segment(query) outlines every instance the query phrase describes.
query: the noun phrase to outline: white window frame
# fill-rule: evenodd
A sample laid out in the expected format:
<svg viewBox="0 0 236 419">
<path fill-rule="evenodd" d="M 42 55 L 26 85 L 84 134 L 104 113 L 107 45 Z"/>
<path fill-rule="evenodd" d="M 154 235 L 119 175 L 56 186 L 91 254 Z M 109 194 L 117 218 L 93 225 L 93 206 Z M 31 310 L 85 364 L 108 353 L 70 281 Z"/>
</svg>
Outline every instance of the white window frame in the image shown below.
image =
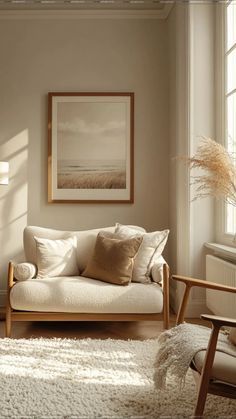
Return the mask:
<svg viewBox="0 0 236 419">
<path fill-rule="evenodd" d="M 226 57 L 226 40 L 227 4 L 231 4 L 232 0 L 225 2 L 221 2 L 217 4 L 216 13 L 216 141 L 225 145 L 227 140 L 226 136 L 227 132 L 227 118 L 226 99 L 225 88 L 227 80 L 227 69 L 225 55 Z M 216 241 L 223 244 L 236 247 L 236 236 L 226 232 L 227 214 L 227 205 L 222 201 L 216 201 L 216 223 L 217 227 L 216 232 Z"/>
</svg>

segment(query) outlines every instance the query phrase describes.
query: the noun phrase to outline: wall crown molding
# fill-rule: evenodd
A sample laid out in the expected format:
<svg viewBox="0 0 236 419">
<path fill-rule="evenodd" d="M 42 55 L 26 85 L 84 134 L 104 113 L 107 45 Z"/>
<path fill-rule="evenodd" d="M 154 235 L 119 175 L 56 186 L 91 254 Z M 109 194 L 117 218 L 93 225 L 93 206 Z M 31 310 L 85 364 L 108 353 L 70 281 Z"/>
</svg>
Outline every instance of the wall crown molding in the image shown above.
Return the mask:
<svg viewBox="0 0 236 419">
<path fill-rule="evenodd" d="M 152 9 L 145 8 L 141 9 L 130 8 L 128 9 L 117 8 L 109 9 L 87 9 L 69 8 L 69 6 L 62 8 L 53 8 L 46 3 L 41 3 L 41 7 L 37 9 L 33 7 L 29 8 L 24 2 L 5 3 L 0 1 L 0 20 L 22 19 L 20 20 L 36 19 L 92 19 L 96 18 L 101 19 L 159 19 L 163 20 L 167 19 L 175 1 L 169 1 L 165 2 L 162 8 Z M 11 5 L 6 7 L 6 4 Z M 19 5 L 23 6 L 21 9 Z M 39 5 L 38 1 L 36 5 Z M 72 2 L 67 4 L 73 4 Z"/>
</svg>

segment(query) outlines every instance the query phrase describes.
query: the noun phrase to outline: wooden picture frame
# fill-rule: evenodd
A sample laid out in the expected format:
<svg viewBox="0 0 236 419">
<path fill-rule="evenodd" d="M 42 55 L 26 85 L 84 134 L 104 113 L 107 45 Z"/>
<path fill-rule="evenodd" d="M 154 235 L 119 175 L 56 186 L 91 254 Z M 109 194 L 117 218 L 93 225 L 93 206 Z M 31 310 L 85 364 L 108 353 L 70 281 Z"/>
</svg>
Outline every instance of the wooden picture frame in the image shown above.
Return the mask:
<svg viewBox="0 0 236 419">
<path fill-rule="evenodd" d="M 134 199 L 134 93 L 86 93 L 49 92 L 48 97 L 48 202 L 53 203 L 133 203 Z"/>
</svg>

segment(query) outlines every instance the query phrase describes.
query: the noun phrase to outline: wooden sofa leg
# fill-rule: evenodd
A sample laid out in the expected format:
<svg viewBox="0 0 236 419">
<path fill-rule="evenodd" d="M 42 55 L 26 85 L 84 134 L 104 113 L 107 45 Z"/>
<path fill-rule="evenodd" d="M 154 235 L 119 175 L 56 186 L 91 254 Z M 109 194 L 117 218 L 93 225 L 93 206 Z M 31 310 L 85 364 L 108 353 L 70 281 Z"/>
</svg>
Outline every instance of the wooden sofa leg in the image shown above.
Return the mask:
<svg viewBox="0 0 236 419">
<path fill-rule="evenodd" d="M 10 291 L 14 284 L 14 266 L 13 262 L 10 261 L 9 263 L 8 270 L 8 277 L 7 290 L 6 309 L 5 329 L 5 337 L 10 337 L 11 335 L 12 322 L 11 315 L 12 311 L 10 301 Z"/>
<path fill-rule="evenodd" d="M 11 337 L 11 330 L 12 326 L 11 317 L 11 308 L 9 306 L 6 308 L 6 312 L 5 327 L 5 337 Z"/>
<path fill-rule="evenodd" d="M 170 303 L 169 298 L 169 266 L 166 264 L 164 264 L 163 267 L 163 323 L 164 329 L 169 329 L 169 307 Z"/>
</svg>

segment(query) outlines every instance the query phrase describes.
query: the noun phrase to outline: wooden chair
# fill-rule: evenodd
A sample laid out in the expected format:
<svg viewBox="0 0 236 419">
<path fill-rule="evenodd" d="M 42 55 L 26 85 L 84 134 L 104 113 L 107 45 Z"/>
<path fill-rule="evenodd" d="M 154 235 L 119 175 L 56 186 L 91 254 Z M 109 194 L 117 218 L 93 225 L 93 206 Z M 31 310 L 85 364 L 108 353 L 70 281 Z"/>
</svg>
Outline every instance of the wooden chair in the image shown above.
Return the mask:
<svg viewBox="0 0 236 419">
<path fill-rule="evenodd" d="M 207 394 L 208 393 L 225 397 L 236 399 L 236 372 L 235 375 L 235 381 L 233 385 L 232 381 L 227 383 L 227 377 L 223 380 L 213 376 L 212 371 L 216 364 L 215 354 L 216 350 L 217 341 L 220 329 L 223 326 L 236 327 L 236 319 L 226 318 L 207 314 L 200 317 L 212 323 L 212 330 L 205 356 L 201 368 L 196 368 L 196 363 L 192 363 L 190 366 L 194 372 L 194 376 L 198 384 L 198 393 L 197 402 L 194 414 L 195 417 L 202 417 L 204 410 Z M 198 287 L 210 289 L 227 292 L 236 293 L 236 287 L 226 286 L 208 281 L 190 278 L 177 275 L 172 275 L 173 279 L 184 283 L 185 287 L 183 298 L 179 310 L 176 323 L 177 325 L 184 322 L 185 313 L 190 292 L 192 287 Z M 221 353 L 221 361 L 223 356 L 233 358 L 229 355 Z M 235 360 L 235 373 L 236 371 L 236 358 Z"/>
</svg>

